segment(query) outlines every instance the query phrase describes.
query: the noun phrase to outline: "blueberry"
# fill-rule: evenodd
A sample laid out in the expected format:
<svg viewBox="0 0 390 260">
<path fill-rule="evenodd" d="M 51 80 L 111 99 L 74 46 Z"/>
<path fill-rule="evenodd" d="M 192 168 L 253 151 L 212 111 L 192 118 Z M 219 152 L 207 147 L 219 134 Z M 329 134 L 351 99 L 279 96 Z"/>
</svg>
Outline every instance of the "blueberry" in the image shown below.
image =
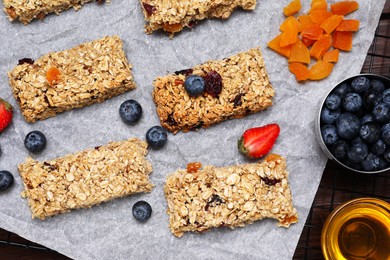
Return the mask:
<svg viewBox="0 0 390 260">
<path fill-rule="evenodd" d="M 374 90 L 370 90 L 366 92 L 363 97 L 363 103 L 366 108 L 370 110 L 376 105 L 378 101 L 381 97 L 381 93 Z"/>
<path fill-rule="evenodd" d="M 383 154 L 383 158 L 388 162 L 390 163 L 390 148 L 388 148 Z"/>
<path fill-rule="evenodd" d="M 385 88 L 384 83 L 380 80 L 376 79 L 372 79 L 371 82 L 371 87 L 372 89 L 381 93 Z"/>
<path fill-rule="evenodd" d="M 362 99 L 360 95 L 356 93 L 349 93 L 343 98 L 342 103 L 344 109 L 350 112 L 355 112 L 359 110 L 362 107 L 363 103 Z"/>
<path fill-rule="evenodd" d="M 345 159 L 347 157 L 347 153 L 349 149 L 348 143 L 346 141 L 342 140 L 337 140 L 332 147 L 331 151 L 335 158 L 341 161 Z"/>
<path fill-rule="evenodd" d="M 163 127 L 159 126 L 154 126 L 148 130 L 146 134 L 146 139 L 148 143 L 149 146 L 154 149 L 158 149 L 163 147 L 167 141 L 167 133 L 165 129 Z"/>
<path fill-rule="evenodd" d="M 131 124 L 135 123 L 140 120 L 140 119 L 142 115 L 142 108 L 140 104 L 137 101 L 133 100 L 126 100 L 120 105 L 119 112 L 120 116 L 125 123 L 127 124 Z"/>
<path fill-rule="evenodd" d="M 198 96 L 202 94 L 204 92 L 205 88 L 205 82 L 203 78 L 197 75 L 191 75 L 187 77 L 184 83 L 185 89 L 190 96 Z"/>
<path fill-rule="evenodd" d="M 371 152 L 377 155 L 380 155 L 384 153 L 387 147 L 385 143 L 384 144 L 383 140 L 380 139 L 378 140 L 374 143 L 372 144 L 371 148 Z"/>
<path fill-rule="evenodd" d="M 350 143 L 351 145 L 357 143 L 363 143 L 363 141 L 360 136 L 359 136 L 355 138 L 350 141 Z"/>
<path fill-rule="evenodd" d="M 382 140 L 383 140 L 385 144 L 390 145 L 390 123 L 386 123 L 388 124 L 383 125 L 381 129 L 381 134 Z"/>
<path fill-rule="evenodd" d="M 361 124 L 370 123 L 368 122 L 373 122 L 375 121 L 374 117 L 370 114 L 367 114 L 363 116 L 361 120 Z"/>
<path fill-rule="evenodd" d="M 335 110 L 339 108 L 341 103 L 341 99 L 338 95 L 334 94 L 330 94 L 326 99 L 325 101 L 325 105 L 331 110 Z"/>
<path fill-rule="evenodd" d="M 386 89 L 382 94 L 381 98 L 381 102 L 385 103 L 389 105 L 390 105 L 390 89 Z"/>
<path fill-rule="evenodd" d="M 360 129 L 359 134 L 362 139 L 365 143 L 371 144 L 375 142 L 380 139 L 381 133 L 381 129 L 379 125 L 375 123 L 370 122 L 370 123 L 363 124 Z"/>
<path fill-rule="evenodd" d="M 363 170 L 368 171 L 375 171 L 380 170 L 381 163 L 379 162 L 383 159 L 376 155 L 371 153 L 370 152 L 362 162 L 362 166 Z"/>
<path fill-rule="evenodd" d="M 390 120 L 390 105 L 383 103 L 382 103 L 375 106 L 372 112 L 373 115 L 375 120 L 382 123 L 389 122 Z"/>
<path fill-rule="evenodd" d="M 348 84 L 344 83 L 345 84 L 342 84 L 336 87 L 333 91 L 333 93 L 337 95 L 341 98 L 343 98 L 346 94 L 351 92 L 351 88 Z"/>
<path fill-rule="evenodd" d="M 361 76 L 356 78 L 351 82 L 351 86 L 353 90 L 354 91 L 358 93 L 362 93 L 366 91 L 370 88 L 371 85 L 369 79 Z"/>
<path fill-rule="evenodd" d="M 25 136 L 24 144 L 27 150 L 33 153 L 38 153 L 42 151 L 45 148 L 46 144 L 46 138 L 44 134 L 42 132 L 38 131 L 33 131 L 29 133 L 28 133 L 26 137 Z"/>
<path fill-rule="evenodd" d="M 354 138 L 358 136 L 360 127 L 360 119 L 356 116 L 348 112 L 347 112 L 340 115 L 336 122 L 337 133 L 341 138 L 349 140 Z"/>
<path fill-rule="evenodd" d="M 10 187 L 13 183 L 14 182 L 14 178 L 12 174 L 8 171 L 3 170 L 1 171 L 0 172 L 0 191 L 4 191 Z"/>
<path fill-rule="evenodd" d="M 352 162 L 353 163 L 358 163 L 362 162 L 367 155 L 368 153 L 368 146 L 365 144 L 361 142 L 357 142 L 353 144 L 352 144 L 347 154 L 348 160 Z"/>
<path fill-rule="evenodd" d="M 325 144 L 328 146 L 332 146 L 339 138 L 338 136 L 336 127 L 333 125 L 329 125 L 329 124 L 327 125 L 323 125 L 325 126 L 321 127 L 321 134 Z"/>
<path fill-rule="evenodd" d="M 335 123 L 337 119 L 340 115 L 341 114 L 340 110 L 333 110 L 335 111 L 329 110 L 325 105 L 322 109 L 320 117 L 321 121 L 326 124 L 331 124 Z"/>
<path fill-rule="evenodd" d="M 152 209 L 149 203 L 145 201 L 139 201 L 135 203 L 132 208 L 132 213 L 135 219 L 139 221 L 144 222 L 148 220 L 151 216 L 152 212 Z"/>
</svg>

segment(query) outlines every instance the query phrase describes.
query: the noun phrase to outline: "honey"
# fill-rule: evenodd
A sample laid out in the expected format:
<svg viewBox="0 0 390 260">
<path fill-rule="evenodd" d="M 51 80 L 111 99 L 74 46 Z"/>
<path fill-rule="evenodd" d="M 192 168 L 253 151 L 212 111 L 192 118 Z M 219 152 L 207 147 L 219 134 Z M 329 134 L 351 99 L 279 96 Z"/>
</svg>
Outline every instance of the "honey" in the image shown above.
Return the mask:
<svg viewBox="0 0 390 260">
<path fill-rule="evenodd" d="M 390 259 L 390 204 L 382 200 L 371 198 L 362 198 L 347 202 L 333 211 L 326 221 L 322 233 L 322 242 L 321 240 L 322 249 L 325 259 L 337 259 L 360 260 L 366 259 L 379 260 Z"/>
</svg>

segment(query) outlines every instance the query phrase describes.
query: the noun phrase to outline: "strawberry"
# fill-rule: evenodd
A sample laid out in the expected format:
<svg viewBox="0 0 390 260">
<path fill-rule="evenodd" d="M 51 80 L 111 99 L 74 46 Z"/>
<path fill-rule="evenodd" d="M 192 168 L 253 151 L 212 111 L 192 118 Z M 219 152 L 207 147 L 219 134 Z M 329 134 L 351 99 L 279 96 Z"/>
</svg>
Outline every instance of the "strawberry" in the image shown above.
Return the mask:
<svg viewBox="0 0 390 260">
<path fill-rule="evenodd" d="M 272 148 L 280 132 L 280 127 L 276 124 L 269 124 L 267 125 L 253 128 L 246 130 L 238 142 L 238 146 L 239 150 L 247 156 L 251 158 L 258 158 L 263 156 L 267 154 Z"/>
<path fill-rule="evenodd" d="M 9 125 L 12 120 L 12 106 L 7 102 L 0 98 L 0 132 L 1 132 Z"/>
</svg>

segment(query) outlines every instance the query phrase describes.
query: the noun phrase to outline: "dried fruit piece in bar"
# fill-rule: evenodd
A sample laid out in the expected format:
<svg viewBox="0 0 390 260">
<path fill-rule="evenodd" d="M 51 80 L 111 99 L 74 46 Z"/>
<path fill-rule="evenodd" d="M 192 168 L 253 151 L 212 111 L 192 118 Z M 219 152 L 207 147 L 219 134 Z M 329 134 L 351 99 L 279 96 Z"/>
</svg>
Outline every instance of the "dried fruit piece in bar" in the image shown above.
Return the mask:
<svg viewBox="0 0 390 260">
<path fill-rule="evenodd" d="M 192 68 L 189 73 L 174 73 L 161 77 L 157 77 L 153 83 L 154 87 L 153 98 L 156 105 L 156 109 L 162 126 L 169 131 L 175 133 L 181 130 L 187 132 L 192 129 L 205 128 L 228 119 L 245 117 L 243 116 L 263 110 L 272 105 L 272 99 L 274 95 L 274 90 L 268 78 L 263 58 L 259 49 L 255 48 L 232 56 L 221 60 L 210 61 Z M 192 74 L 205 78 L 205 91 L 202 95 L 194 97 L 189 95 L 185 89 L 184 82 Z"/>
<path fill-rule="evenodd" d="M 29 23 L 34 19 L 38 19 L 42 20 L 45 16 L 51 13 L 55 13 L 58 14 L 63 11 L 69 9 L 73 7 L 76 11 L 80 9 L 82 5 L 88 2 L 90 2 L 93 0 L 49 0 L 31 1 L 9 0 L 3 0 L 4 10 L 8 17 L 10 21 L 18 20 L 25 24 Z M 102 3 L 103 1 L 98 0 L 97 3 Z M 107 3 L 111 0 L 106 0 Z"/>
<path fill-rule="evenodd" d="M 25 62 L 15 67 L 12 71 L 8 73 L 9 81 L 15 98 L 19 104 L 23 115 L 27 122 L 33 122 L 55 116 L 58 113 L 68 110 L 102 102 L 107 99 L 118 95 L 135 88 L 133 77 L 131 71 L 131 66 L 128 62 L 123 49 L 123 45 L 121 39 L 117 36 L 106 37 L 90 42 L 85 43 L 68 50 L 47 54 L 36 60 L 33 63 Z"/>
<path fill-rule="evenodd" d="M 141 5 L 146 23 L 145 28 L 145 32 L 149 34 L 160 29 L 164 30 L 172 37 L 176 33 L 187 27 L 192 28 L 196 21 L 211 18 L 218 18 L 225 19 L 229 17 L 237 7 L 246 10 L 254 10 L 256 6 L 256 0 L 222 0 L 218 1 L 212 0 L 171 1 L 161 0 L 140 0 Z"/>
<path fill-rule="evenodd" d="M 282 156 L 271 154 L 262 162 L 250 164 L 236 165 L 218 168 L 213 166 L 205 166 L 196 172 L 191 173 L 186 170 L 179 170 L 168 176 L 164 188 L 165 196 L 168 204 L 169 226 L 175 236 L 180 237 L 186 232 L 203 232 L 215 227 L 227 227 L 231 228 L 240 227 L 265 218 L 270 218 L 278 220 L 278 226 L 289 227 L 292 223 L 296 223 L 298 219 L 296 210 L 293 206 L 291 193 L 288 181 L 288 173 L 286 167 L 286 161 Z"/>
</svg>

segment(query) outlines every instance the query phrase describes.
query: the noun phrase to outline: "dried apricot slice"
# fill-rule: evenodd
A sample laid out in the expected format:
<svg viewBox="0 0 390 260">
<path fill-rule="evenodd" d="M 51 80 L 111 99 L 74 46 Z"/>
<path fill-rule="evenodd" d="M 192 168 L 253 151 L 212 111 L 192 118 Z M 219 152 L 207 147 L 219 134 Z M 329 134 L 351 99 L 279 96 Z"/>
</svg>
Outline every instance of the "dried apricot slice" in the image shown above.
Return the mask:
<svg viewBox="0 0 390 260">
<path fill-rule="evenodd" d="M 320 60 L 318 62 L 312 66 L 309 70 L 309 79 L 312 80 L 320 80 L 329 76 L 332 71 L 334 64 Z"/>
<path fill-rule="evenodd" d="M 317 41 L 315 40 L 314 40 L 304 37 L 302 37 L 302 42 L 306 47 L 310 47 L 312 45 Z"/>
<path fill-rule="evenodd" d="M 315 10 L 311 12 L 310 15 L 312 21 L 317 24 L 321 24 L 324 21 L 331 16 L 332 16 L 332 13 L 326 10 Z"/>
<path fill-rule="evenodd" d="M 61 73 L 59 69 L 55 67 L 50 67 L 46 73 L 46 78 L 50 86 L 54 85 L 59 80 Z"/>
<path fill-rule="evenodd" d="M 293 24 L 292 22 L 287 22 L 286 25 L 286 30 L 282 33 L 280 43 L 280 47 L 285 47 L 292 44 L 296 42 L 298 37 L 297 38 L 298 33 L 297 29 Z"/>
<path fill-rule="evenodd" d="M 322 27 L 325 31 L 325 32 L 329 34 L 335 30 L 336 28 L 341 22 L 343 20 L 343 16 L 339 15 L 332 15 L 323 22 L 321 24 L 321 29 Z"/>
<path fill-rule="evenodd" d="M 301 63 L 293 62 L 294 63 L 289 63 L 289 69 L 295 76 L 297 81 L 303 81 L 308 79 L 309 77 L 309 70 L 306 65 L 305 65 Z"/>
<path fill-rule="evenodd" d="M 310 62 L 310 53 L 307 47 L 298 39 L 297 40 L 292 46 L 291 51 L 288 62 L 290 63 L 293 62 L 299 62 L 309 64 Z"/>
<path fill-rule="evenodd" d="M 336 27 L 336 31 L 358 31 L 360 24 L 359 20 L 356 20 L 353 19 L 349 20 L 345 20 L 341 21 L 337 28 Z"/>
<path fill-rule="evenodd" d="M 327 10 L 327 4 L 326 0 L 312 0 L 311 3 L 311 10 L 310 8 L 309 13 L 315 10 Z"/>
<path fill-rule="evenodd" d="M 293 0 L 285 7 L 284 7 L 283 11 L 285 15 L 286 16 L 290 16 L 300 11 L 301 7 L 301 3 L 300 0 Z"/>
<path fill-rule="evenodd" d="M 288 23 L 291 23 L 292 25 L 292 26 L 296 27 L 298 33 L 301 32 L 302 28 L 301 24 L 300 23 L 295 17 L 291 16 L 288 16 L 281 25 L 279 29 L 282 31 L 285 31 L 290 28 L 289 27 Z"/>
<path fill-rule="evenodd" d="M 318 24 L 314 24 L 310 26 L 303 29 L 302 28 L 301 36 L 313 40 L 317 40 L 321 37 L 323 33 L 323 29 Z"/>
<path fill-rule="evenodd" d="M 339 54 L 339 50 L 337 49 L 333 49 L 335 50 L 330 50 L 326 52 L 323 56 L 323 61 L 326 62 L 330 62 L 334 63 L 338 62 Z"/>
<path fill-rule="evenodd" d="M 350 51 L 352 48 L 352 32 L 345 31 L 334 31 L 332 35 L 333 37 L 333 47 L 344 51 Z"/>
<path fill-rule="evenodd" d="M 318 60 L 319 59 L 327 52 L 332 45 L 332 36 L 329 34 L 325 34 L 321 36 L 319 40 L 315 42 L 310 50 L 310 55 Z"/>
<path fill-rule="evenodd" d="M 298 18 L 297 18 L 301 25 L 302 29 L 302 30 L 314 24 L 312 21 L 310 16 L 308 15 L 300 15 L 302 16 L 298 16 Z"/>
<path fill-rule="evenodd" d="M 359 8 L 359 4 L 355 1 L 340 1 L 342 2 L 338 2 L 331 4 L 331 9 L 333 14 L 340 15 L 346 15 L 358 9 Z"/>
<path fill-rule="evenodd" d="M 284 47 L 280 47 L 281 34 L 280 34 L 277 36 L 269 42 L 268 43 L 268 47 L 275 51 L 276 52 L 286 57 L 289 57 L 290 55 L 291 49 L 291 45 Z"/>
</svg>

